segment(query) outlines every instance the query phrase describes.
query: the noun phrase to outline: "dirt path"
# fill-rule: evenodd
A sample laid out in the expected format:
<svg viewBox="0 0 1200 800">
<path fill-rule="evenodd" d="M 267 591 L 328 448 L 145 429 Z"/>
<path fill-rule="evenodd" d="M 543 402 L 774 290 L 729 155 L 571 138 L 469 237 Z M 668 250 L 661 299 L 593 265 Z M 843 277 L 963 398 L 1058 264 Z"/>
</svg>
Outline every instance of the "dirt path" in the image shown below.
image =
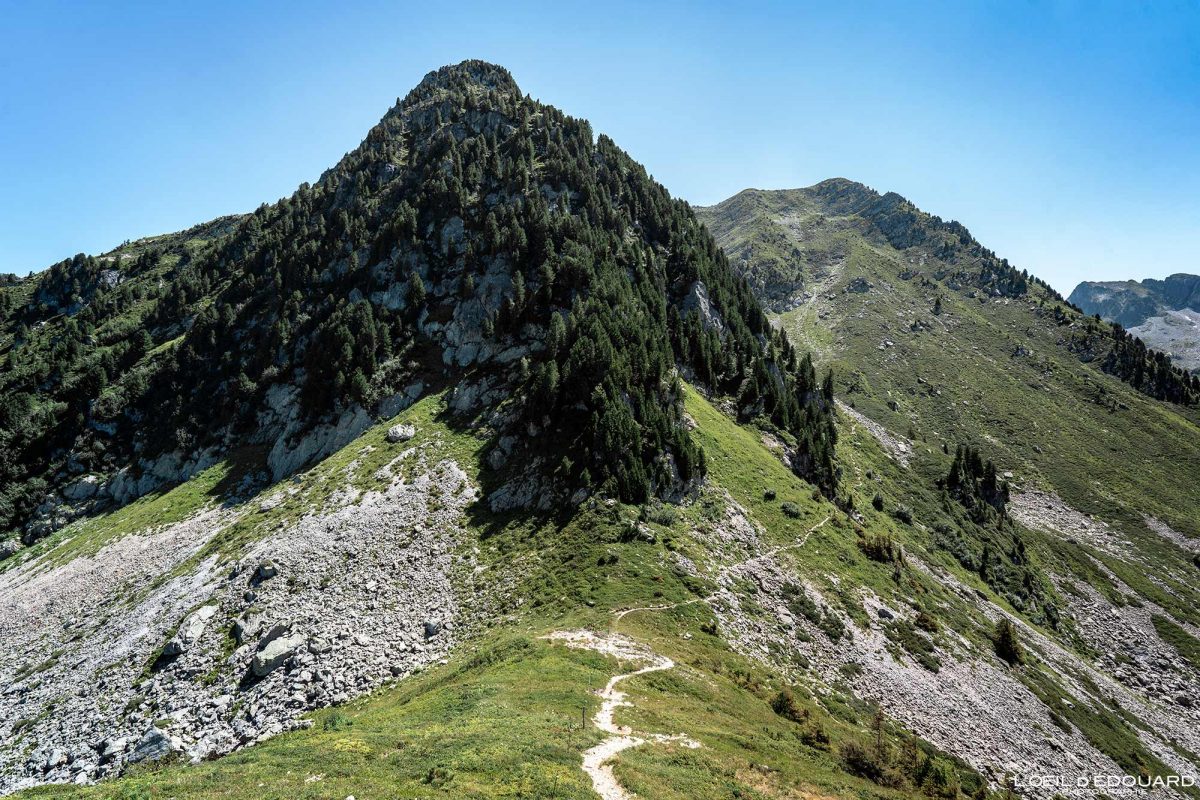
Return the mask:
<svg viewBox="0 0 1200 800">
<path fill-rule="evenodd" d="M 655 653 L 622 634 L 612 632 L 604 636 L 584 630 L 554 632 L 545 637 L 575 648 L 591 650 L 615 657 L 622 661 L 649 662 L 634 671 L 614 675 L 599 694 L 602 701 L 600 708 L 593 718 L 596 728 L 610 735 L 599 744 L 584 752 L 582 767 L 592 780 L 594 790 L 604 800 L 630 800 L 633 796 L 623 788 L 615 777 L 611 762 L 622 751 L 648 743 L 677 743 L 690 748 L 700 748 L 700 744 L 684 734 L 659 734 L 635 733 L 630 727 L 616 724 L 614 717 L 617 708 L 632 705 L 617 687 L 624 680 L 648 673 L 672 669 L 676 665 L 672 659 Z M 720 570 L 718 575 L 722 577 L 736 569 L 757 560 L 772 557 L 782 551 L 801 548 L 813 533 L 829 522 L 832 517 L 828 515 L 814 525 L 796 542 L 775 547 Z M 671 604 L 630 608 L 613 612 L 613 627 L 628 614 L 638 612 L 663 611 L 697 603 L 710 603 L 721 590 L 712 595 Z"/>
<path fill-rule="evenodd" d="M 618 707 L 633 705 L 626 698 L 626 694 L 617 689 L 617 685 L 626 679 L 653 672 L 672 669 L 676 664 L 671 659 L 654 653 L 628 638 L 617 634 L 601 636 L 589 631 L 557 631 L 546 637 L 553 641 L 561 641 L 569 647 L 592 650 L 626 661 L 650 662 L 644 666 L 631 672 L 614 675 L 599 694 L 602 700 L 601 707 L 592 718 L 596 728 L 610 735 L 599 744 L 584 752 L 582 768 L 591 777 L 594 790 L 605 800 L 630 800 L 633 796 L 622 787 L 615 776 L 610 761 L 622 751 L 648 743 L 660 744 L 674 742 L 690 748 L 699 748 L 700 744 L 684 734 L 659 734 L 635 733 L 630 727 L 616 724 L 613 714 Z"/>
<path fill-rule="evenodd" d="M 727 566 L 718 571 L 718 580 L 733 571 L 755 561 L 772 557 L 785 550 L 798 549 L 804 546 L 812 534 L 830 521 L 831 515 L 827 516 L 807 530 L 803 536 L 795 542 L 774 547 L 767 551 Z M 695 598 L 677 603 L 643 607 L 637 607 L 615 611 L 613 619 L 613 628 L 615 631 L 616 624 L 627 615 L 636 612 L 659 611 L 669 610 L 697 603 L 711 603 L 722 590 L 718 589 L 716 593 L 700 598 Z"/>
</svg>

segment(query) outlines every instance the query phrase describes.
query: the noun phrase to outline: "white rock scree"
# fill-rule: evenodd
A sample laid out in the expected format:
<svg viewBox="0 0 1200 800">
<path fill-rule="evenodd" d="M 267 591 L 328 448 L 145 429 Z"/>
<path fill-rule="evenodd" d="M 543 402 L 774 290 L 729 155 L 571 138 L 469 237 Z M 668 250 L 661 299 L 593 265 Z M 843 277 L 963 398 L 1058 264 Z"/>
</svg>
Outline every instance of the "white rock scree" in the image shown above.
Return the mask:
<svg viewBox="0 0 1200 800">
<path fill-rule="evenodd" d="M 462 608 L 454 576 L 471 572 L 472 558 L 455 556 L 462 511 L 478 494 L 466 475 L 452 460 L 427 464 L 420 447 L 405 450 L 407 480 L 391 477 L 382 491 L 344 492 L 314 513 L 264 535 L 232 565 L 195 557 L 214 535 L 244 516 L 279 504 L 270 500 L 204 511 L 187 520 L 115 539 L 93 554 L 55 565 L 44 555 L 0 574 L 0 795 L 42 783 L 86 783 L 119 774 L 126 764 L 177 755 L 193 762 L 220 755 L 309 723 L 300 717 L 313 708 L 340 703 L 443 658 L 460 638 Z"/>
</svg>

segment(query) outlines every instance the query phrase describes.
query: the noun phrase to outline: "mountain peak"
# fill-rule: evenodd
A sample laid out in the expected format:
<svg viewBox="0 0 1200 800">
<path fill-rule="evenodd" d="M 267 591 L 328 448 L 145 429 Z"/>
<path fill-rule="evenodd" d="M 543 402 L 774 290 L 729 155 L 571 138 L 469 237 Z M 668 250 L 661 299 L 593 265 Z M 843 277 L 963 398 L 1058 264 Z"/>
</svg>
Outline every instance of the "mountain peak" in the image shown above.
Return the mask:
<svg viewBox="0 0 1200 800">
<path fill-rule="evenodd" d="M 418 94 L 436 89 L 448 89 L 473 84 L 489 89 L 505 92 L 520 93 L 520 89 L 509 71 L 501 66 L 478 59 L 469 59 L 456 64 L 444 66 L 427 74 L 413 91 Z"/>
</svg>

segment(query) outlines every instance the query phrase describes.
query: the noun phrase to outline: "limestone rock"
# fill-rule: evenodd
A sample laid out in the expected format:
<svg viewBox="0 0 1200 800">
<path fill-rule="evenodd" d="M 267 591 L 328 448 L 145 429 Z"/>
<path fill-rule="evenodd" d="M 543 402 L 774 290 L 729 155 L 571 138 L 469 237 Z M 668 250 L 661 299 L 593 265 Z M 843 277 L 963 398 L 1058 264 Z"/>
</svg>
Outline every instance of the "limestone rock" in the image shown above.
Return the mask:
<svg viewBox="0 0 1200 800">
<path fill-rule="evenodd" d="M 195 644 L 203 633 L 208 623 L 218 610 L 216 605 L 205 605 L 188 616 L 180 626 L 175 635 L 168 642 L 163 650 L 163 655 L 171 657 L 180 655 Z"/>
<path fill-rule="evenodd" d="M 96 495 L 102 481 L 97 475 L 85 475 L 72 482 L 62 489 L 62 493 L 65 499 L 72 502 L 81 502 L 90 499 Z"/>
<path fill-rule="evenodd" d="M 254 656 L 251 666 L 254 675 L 261 678 L 272 672 L 292 657 L 300 646 L 304 644 L 306 637 L 300 634 L 273 639 Z"/>
<path fill-rule="evenodd" d="M 138 763 L 144 761 L 157 761 L 176 751 L 181 749 L 181 744 L 178 739 L 170 736 L 156 727 L 151 726 L 145 733 L 127 760 L 131 763 Z"/>
<path fill-rule="evenodd" d="M 398 424 L 389 428 L 387 435 L 387 441 L 393 443 L 405 442 L 411 439 L 415 436 L 416 431 L 414 426 L 410 424 Z"/>
</svg>

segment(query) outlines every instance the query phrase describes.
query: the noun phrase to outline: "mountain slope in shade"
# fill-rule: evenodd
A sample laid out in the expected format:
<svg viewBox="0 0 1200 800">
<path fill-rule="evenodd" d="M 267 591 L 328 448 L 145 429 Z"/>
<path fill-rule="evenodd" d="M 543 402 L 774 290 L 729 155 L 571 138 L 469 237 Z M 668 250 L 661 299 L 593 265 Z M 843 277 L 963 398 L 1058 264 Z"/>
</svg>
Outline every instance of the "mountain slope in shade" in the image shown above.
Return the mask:
<svg viewBox="0 0 1200 800">
<path fill-rule="evenodd" d="M 1178 273 L 1161 280 L 1147 279 L 1140 281 L 1081 282 L 1072 292 L 1068 299 L 1087 314 L 1096 314 L 1105 319 L 1122 325 L 1150 346 L 1169 354 L 1178 365 L 1192 371 L 1200 370 L 1200 276 Z"/>
</svg>

